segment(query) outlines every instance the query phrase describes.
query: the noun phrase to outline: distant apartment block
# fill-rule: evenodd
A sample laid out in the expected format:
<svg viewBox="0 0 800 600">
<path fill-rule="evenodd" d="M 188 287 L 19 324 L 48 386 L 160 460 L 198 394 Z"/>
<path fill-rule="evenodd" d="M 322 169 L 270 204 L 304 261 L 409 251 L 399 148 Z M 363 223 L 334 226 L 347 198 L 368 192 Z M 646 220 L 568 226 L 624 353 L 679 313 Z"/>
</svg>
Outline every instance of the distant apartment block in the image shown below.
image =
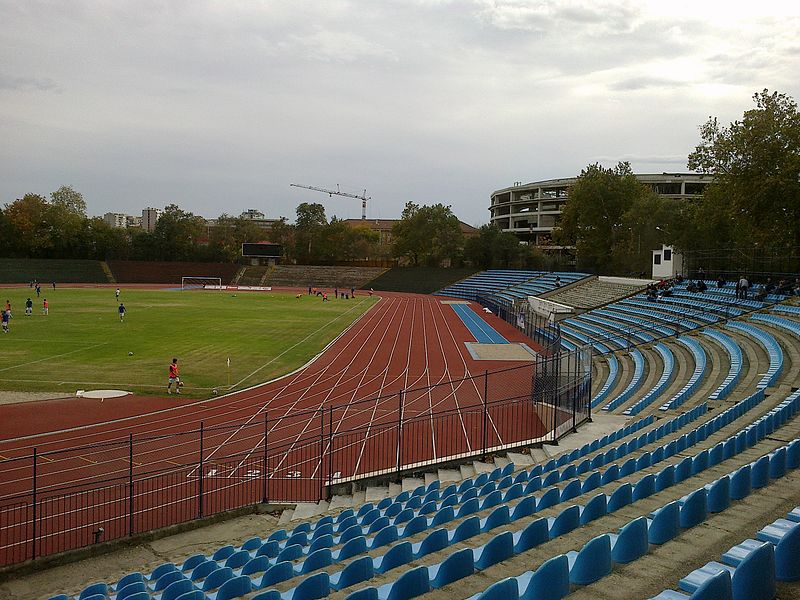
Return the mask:
<svg viewBox="0 0 800 600">
<path fill-rule="evenodd" d="M 142 210 L 141 225 L 142 229 L 148 232 L 152 232 L 155 230 L 156 224 L 162 212 L 160 209 L 159 209 L 149 207 Z"/>
<path fill-rule="evenodd" d="M 118 228 L 124 228 L 128 227 L 127 215 L 120 213 L 116 213 L 108 212 L 103 215 L 103 221 L 111 227 Z"/>
</svg>

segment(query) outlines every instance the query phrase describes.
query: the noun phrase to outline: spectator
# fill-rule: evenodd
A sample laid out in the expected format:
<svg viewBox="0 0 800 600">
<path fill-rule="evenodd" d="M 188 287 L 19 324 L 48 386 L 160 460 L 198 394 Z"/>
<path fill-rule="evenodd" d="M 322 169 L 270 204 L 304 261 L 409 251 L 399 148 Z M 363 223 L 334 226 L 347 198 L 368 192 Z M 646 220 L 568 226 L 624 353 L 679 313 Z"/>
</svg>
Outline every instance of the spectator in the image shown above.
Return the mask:
<svg viewBox="0 0 800 600">
<path fill-rule="evenodd" d="M 699 290 L 693 280 L 690 280 L 686 287 L 687 292 L 695 293 Z"/>
<path fill-rule="evenodd" d="M 747 300 L 748 296 L 748 291 L 750 284 L 748 280 L 745 275 L 742 275 L 739 280 L 738 284 L 739 292 L 739 298 Z"/>
<path fill-rule="evenodd" d="M 778 285 L 776 292 L 782 295 L 792 295 L 793 291 L 792 290 L 792 286 L 787 279 L 781 279 Z"/>
<path fill-rule="evenodd" d="M 557 275 L 554 282 L 555 287 L 557 288 L 561 287 L 561 281 L 560 276 Z"/>
<path fill-rule="evenodd" d="M 717 288 L 724 288 L 727 282 L 724 277 L 723 275 L 719 275 L 717 279 Z"/>
<path fill-rule="evenodd" d="M 701 293 L 703 293 L 707 290 L 707 286 L 704 280 L 700 279 L 697 284 L 697 291 Z"/>
<path fill-rule="evenodd" d="M 705 277 L 705 273 L 704 269 L 701 265 L 697 270 L 697 279 L 702 281 Z"/>
<path fill-rule="evenodd" d="M 765 300 L 768 294 L 767 290 L 765 285 L 761 284 L 758 288 L 754 296 L 754 300 L 761 301 Z"/>
<path fill-rule="evenodd" d="M 767 294 L 768 294 L 772 293 L 775 289 L 775 285 L 771 277 L 768 277 L 766 283 L 765 287 Z"/>
</svg>

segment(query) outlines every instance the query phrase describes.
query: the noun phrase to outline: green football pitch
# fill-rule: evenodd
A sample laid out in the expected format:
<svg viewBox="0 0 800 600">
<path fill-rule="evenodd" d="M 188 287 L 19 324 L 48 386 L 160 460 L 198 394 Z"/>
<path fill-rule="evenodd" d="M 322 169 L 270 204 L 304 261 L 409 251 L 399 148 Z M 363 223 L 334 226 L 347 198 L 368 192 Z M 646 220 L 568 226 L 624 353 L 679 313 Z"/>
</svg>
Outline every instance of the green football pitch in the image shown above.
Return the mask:
<svg viewBox="0 0 800 600">
<path fill-rule="evenodd" d="M 0 390 L 74 392 L 79 389 L 123 389 L 146 395 L 165 394 L 169 363 L 173 357 L 178 357 L 184 395 L 207 398 L 215 387 L 222 393 L 230 389 L 241 389 L 278 377 L 303 365 L 373 305 L 378 298 L 361 297 L 345 300 L 329 298 L 328 302 L 304 294 L 300 299 L 289 293 L 213 291 L 139 290 L 122 288 L 120 299 L 126 307 L 124 322 L 120 322 L 114 288 L 43 289 L 39 299 L 27 287 L 0 290 L 0 301 L 10 300 L 13 308 L 9 334 L 0 334 Z M 25 301 L 30 295 L 34 303 L 33 316 L 25 315 Z M 49 303 L 49 315 L 43 315 L 42 301 L 46 297 Z"/>
</svg>

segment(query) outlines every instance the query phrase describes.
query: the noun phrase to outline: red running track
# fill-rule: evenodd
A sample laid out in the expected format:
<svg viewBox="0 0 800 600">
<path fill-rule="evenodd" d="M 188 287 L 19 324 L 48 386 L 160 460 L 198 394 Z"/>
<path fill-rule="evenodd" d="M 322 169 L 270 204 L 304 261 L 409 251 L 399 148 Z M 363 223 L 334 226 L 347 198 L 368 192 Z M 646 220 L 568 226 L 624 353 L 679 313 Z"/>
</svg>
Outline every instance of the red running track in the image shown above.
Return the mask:
<svg viewBox="0 0 800 600">
<path fill-rule="evenodd" d="M 73 399 L 0 406 L 2 471 L 0 475 L 0 503 L 16 496 L 29 517 L 28 496 L 32 487 L 32 451 L 37 448 L 37 490 L 40 498 L 52 499 L 52 512 L 63 521 L 66 514 L 95 511 L 89 521 L 108 523 L 102 515 L 135 505 L 136 526 L 129 524 L 129 532 L 145 530 L 262 499 L 282 501 L 319 499 L 323 484 L 496 446 L 541 436 L 545 430 L 530 404 L 531 362 L 474 360 L 463 343 L 475 340 L 451 307 L 435 296 L 381 293 L 381 300 L 329 346 L 318 358 L 291 375 L 229 396 L 184 404 L 177 398 L 129 398 L 100 403 L 96 400 Z M 509 341 L 532 343 L 509 324 L 472 308 Z M 50 522 L 55 540 L 58 527 L 74 530 L 85 537 L 85 525 Z M 62 488 L 68 484 L 76 497 L 89 488 L 94 494 L 64 502 Z M 86 543 L 83 538 L 65 545 L 53 542 L 52 551 Z M 136 490 L 128 489 L 128 480 L 136 480 Z M 105 488 L 100 501 L 95 490 Z M 38 552 L 49 551 L 43 543 Z"/>
</svg>

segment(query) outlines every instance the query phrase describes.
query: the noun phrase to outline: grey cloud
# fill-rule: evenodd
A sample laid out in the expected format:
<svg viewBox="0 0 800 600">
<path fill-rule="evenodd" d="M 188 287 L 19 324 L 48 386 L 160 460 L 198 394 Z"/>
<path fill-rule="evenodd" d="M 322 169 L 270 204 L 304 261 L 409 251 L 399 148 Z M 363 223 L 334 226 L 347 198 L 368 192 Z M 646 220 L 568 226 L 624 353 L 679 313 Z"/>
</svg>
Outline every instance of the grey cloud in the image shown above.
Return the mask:
<svg viewBox="0 0 800 600">
<path fill-rule="evenodd" d="M 0 73 L 0 90 L 27 91 L 44 91 L 46 92 L 59 91 L 59 87 L 56 82 L 49 78 L 32 77 L 12 76 L 4 73 Z"/>
<path fill-rule="evenodd" d="M 674 89 L 684 87 L 689 84 L 685 81 L 679 81 L 663 78 L 648 76 L 637 76 L 627 78 L 614 82 L 609 85 L 609 89 L 616 91 L 634 91 L 654 88 L 661 89 Z"/>
</svg>

